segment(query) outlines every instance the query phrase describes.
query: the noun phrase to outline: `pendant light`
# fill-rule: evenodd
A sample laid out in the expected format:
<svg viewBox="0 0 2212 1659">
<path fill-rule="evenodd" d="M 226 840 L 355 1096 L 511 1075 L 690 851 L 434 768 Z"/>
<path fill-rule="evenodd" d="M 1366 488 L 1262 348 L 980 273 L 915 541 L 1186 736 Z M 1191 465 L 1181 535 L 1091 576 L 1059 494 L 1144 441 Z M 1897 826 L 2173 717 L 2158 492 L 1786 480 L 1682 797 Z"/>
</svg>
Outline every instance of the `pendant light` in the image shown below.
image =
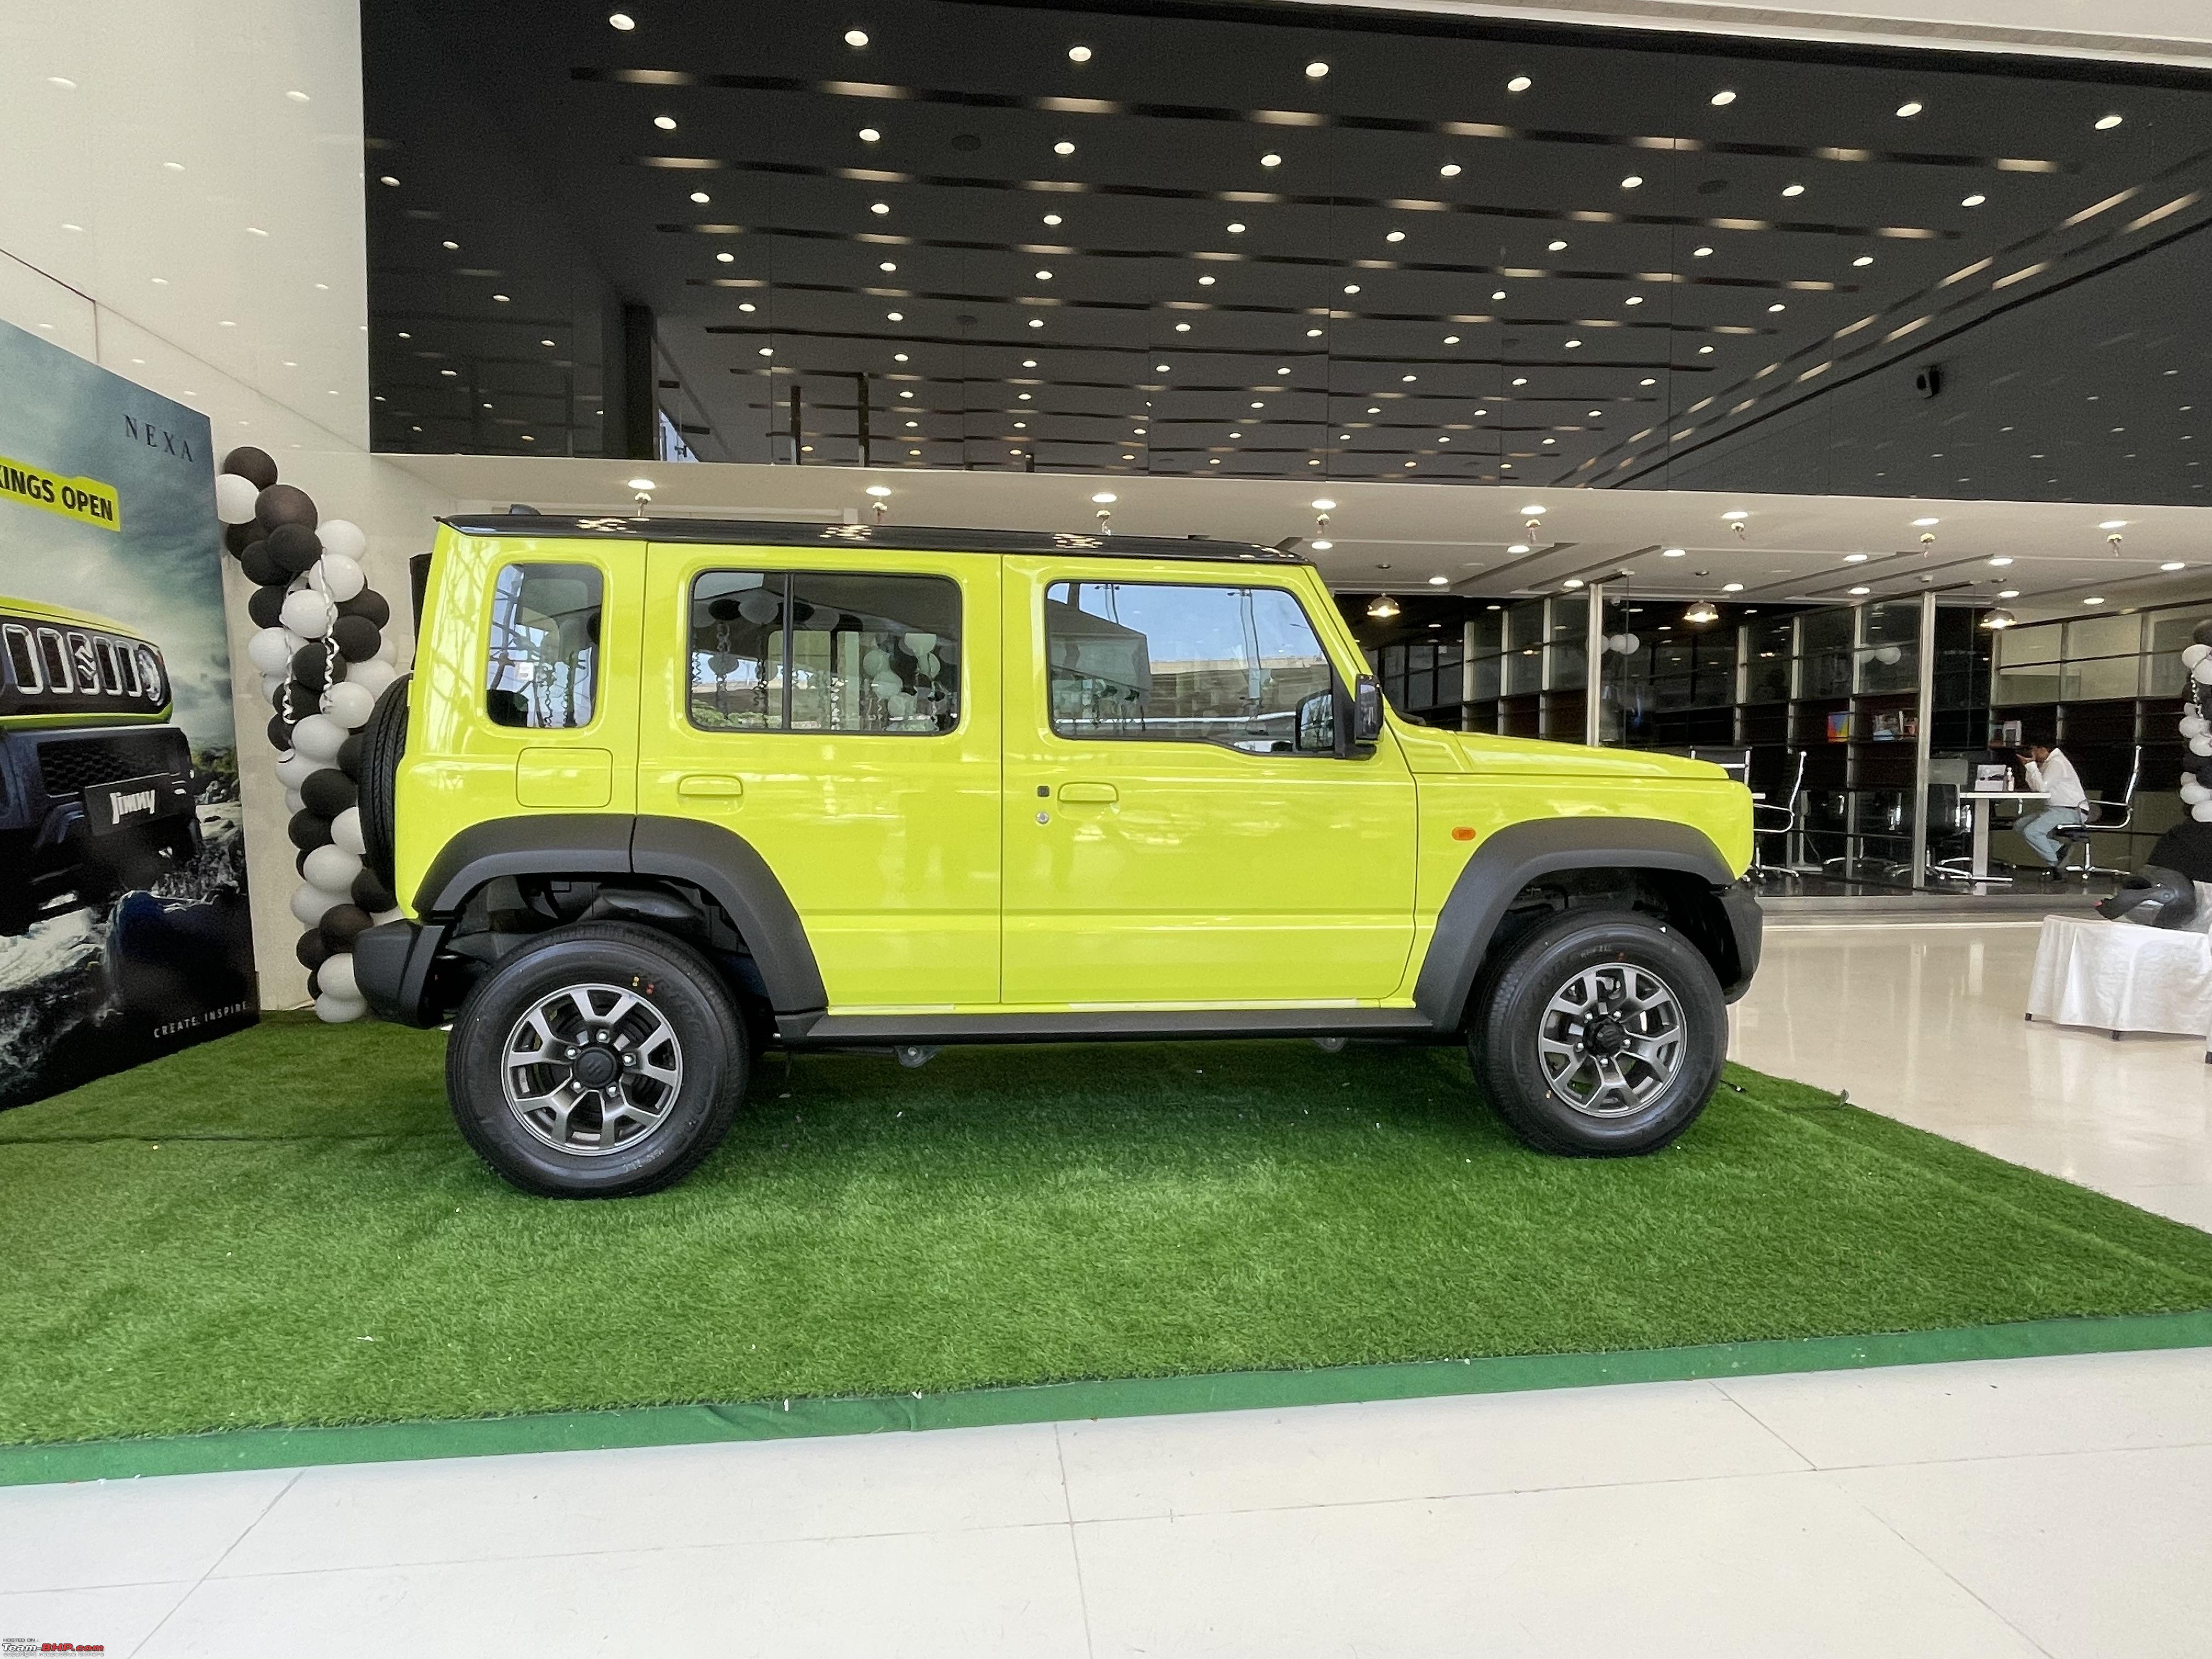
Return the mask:
<svg viewBox="0 0 2212 1659">
<path fill-rule="evenodd" d="M 1395 599 L 1387 593 L 1379 593 L 1370 601 L 1365 614 L 1371 619 L 1384 621 L 1395 618 L 1400 615 L 1400 607 Z"/>
<path fill-rule="evenodd" d="M 1692 602 L 1685 611 L 1682 619 L 1686 623 L 1699 625 L 1718 621 L 1719 612 L 1711 601 L 1700 599 Z"/>
<path fill-rule="evenodd" d="M 1985 612 L 1978 625 L 1983 629 L 1994 631 L 2001 631 L 2016 625 L 2017 618 L 2014 614 L 1999 605 Z"/>
</svg>

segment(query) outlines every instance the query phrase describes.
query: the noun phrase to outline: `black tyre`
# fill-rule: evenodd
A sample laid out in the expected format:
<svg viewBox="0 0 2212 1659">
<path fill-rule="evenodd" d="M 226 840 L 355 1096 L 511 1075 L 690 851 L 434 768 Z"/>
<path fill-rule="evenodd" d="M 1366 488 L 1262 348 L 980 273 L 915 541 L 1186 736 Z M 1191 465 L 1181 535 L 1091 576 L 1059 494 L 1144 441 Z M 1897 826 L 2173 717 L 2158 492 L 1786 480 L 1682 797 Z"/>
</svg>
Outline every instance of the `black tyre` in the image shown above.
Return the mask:
<svg viewBox="0 0 2212 1659">
<path fill-rule="evenodd" d="M 1537 1150 L 1568 1156 L 1625 1156 L 1654 1152 L 1669 1144 L 1694 1121 L 1717 1087 L 1726 1058 L 1727 1024 L 1723 993 L 1711 965 L 1695 947 L 1655 920 L 1628 911 L 1589 908 L 1564 911 L 1520 936 L 1480 977 L 1468 1024 L 1469 1055 L 1480 1088 L 1516 1135 Z"/>
<path fill-rule="evenodd" d="M 745 1027 L 714 969 L 690 946 L 647 927 L 626 923 L 592 922 L 555 929 L 509 955 L 472 990 L 453 1024 L 447 1066 L 449 1100 L 463 1136 L 495 1171 L 524 1191 L 554 1197 L 614 1197 L 650 1193 L 683 1178 L 720 1142 L 744 1097 L 750 1073 Z"/>
<path fill-rule="evenodd" d="M 364 849 L 363 862 L 386 891 L 393 890 L 396 835 L 396 785 L 398 769 L 404 755 L 409 711 L 408 690 L 411 675 L 402 675 L 381 694 L 369 718 L 360 731 L 361 755 L 357 807 Z"/>
</svg>

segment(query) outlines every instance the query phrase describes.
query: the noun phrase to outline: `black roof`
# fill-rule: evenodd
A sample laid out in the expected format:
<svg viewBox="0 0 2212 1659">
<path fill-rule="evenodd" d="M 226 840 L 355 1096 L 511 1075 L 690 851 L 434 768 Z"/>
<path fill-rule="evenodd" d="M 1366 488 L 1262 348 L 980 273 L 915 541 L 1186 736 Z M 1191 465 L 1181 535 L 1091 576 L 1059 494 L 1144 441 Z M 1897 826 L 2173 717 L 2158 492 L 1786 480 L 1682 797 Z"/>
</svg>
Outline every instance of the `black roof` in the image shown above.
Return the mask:
<svg viewBox="0 0 2212 1659">
<path fill-rule="evenodd" d="M 1297 565 L 1310 563 L 1303 555 L 1255 544 L 1203 538 L 1167 538 L 1075 532 L 1022 532 L 947 527 L 702 519 L 556 515 L 520 514 L 449 517 L 440 521 L 465 534 L 480 536 L 521 535 L 579 538 L 789 546 L 869 546 L 915 551 L 1005 554 L 1079 553 L 1091 556 Z"/>
</svg>

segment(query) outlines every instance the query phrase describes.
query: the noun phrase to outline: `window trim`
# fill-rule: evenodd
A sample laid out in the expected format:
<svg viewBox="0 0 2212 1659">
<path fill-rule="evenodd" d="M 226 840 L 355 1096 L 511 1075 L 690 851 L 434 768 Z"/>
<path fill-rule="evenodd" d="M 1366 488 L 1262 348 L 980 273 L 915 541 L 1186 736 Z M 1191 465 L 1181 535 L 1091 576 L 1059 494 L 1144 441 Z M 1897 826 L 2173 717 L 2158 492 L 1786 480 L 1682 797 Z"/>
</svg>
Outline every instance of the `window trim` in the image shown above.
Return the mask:
<svg viewBox="0 0 2212 1659">
<path fill-rule="evenodd" d="M 761 565 L 709 564 L 693 568 L 679 591 L 680 620 L 687 665 L 691 654 L 690 633 L 699 582 L 711 576 L 755 574 L 782 581 L 781 725 L 757 728 L 719 728 L 702 726 L 694 719 L 688 666 L 678 691 L 683 724 L 691 731 L 709 738 L 798 738 L 808 739 L 889 738 L 923 741 L 957 738 L 965 733 L 969 716 L 970 693 L 967 644 L 968 593 L 958 577 L 947 572 L 850 568 L 838 566 Z M 948 585 L 953 591 L 960 653 L 954 724 L 943 731 L 908 732 L 795 727 L 792 723 L 795 688 L 795 629 L 792 623 L 791 585 L 793 580 L 810 576 L 933 581 Z"/>
<path fill-rule="evenodd" d="M 489 701 L 491 685 L 481 683 L 477 713 L 489 730 L 501 733 L 549 734 L 553 737 L 594 732 L 605 717 L 600 659 L 605 650 L 605 618 L 610 607 L 612 572 L 605 566 L 588 558 L 556 558 L 523 555 L 505 559 L 492 566 L 487 584 L 481 659 L 488 674 L 495 640 L 500 580 L 507 570 L 539 567 L 563 567 L 589 570 L 599 580 L 601 638 L 592 645 L 592 716 L 588 722 L 569 726 L 508 726 L 492 715 Z"/>
<path fill-rule="evenodd" d="M 1038 620 L 1042 692 L 1043 735 L 1052 742 L 1067 744 L 1151 743 L 1194 745 L 1256 761 L 1360 759 L 1373 752 L 1374 745 L 1348 744 L 1341 741 L 1328 750 L 1254 751 L 1211 738 L 1146 736 L 1124 738 L 1098 736 L 1071 737 L 1059 732 L 1051 702 L 1050 632 L 1044 609 L 1054 586 L 1085 583 L 1118 586 L 1178 587 L 1234 592 L 1241 591 L 1279 592 L 1291 599 L 1312 635 L 1329 672 L 1330 689 L 1348 719 L 1352 697 L 1349 684 L 1328 639 L 1295 587 L 1275 582 L 1224 583 L 1217 579 L 1171 580 L 1129 577 L 1110 578 L 1044 574 L 1039 577 Z"/>
</svg>

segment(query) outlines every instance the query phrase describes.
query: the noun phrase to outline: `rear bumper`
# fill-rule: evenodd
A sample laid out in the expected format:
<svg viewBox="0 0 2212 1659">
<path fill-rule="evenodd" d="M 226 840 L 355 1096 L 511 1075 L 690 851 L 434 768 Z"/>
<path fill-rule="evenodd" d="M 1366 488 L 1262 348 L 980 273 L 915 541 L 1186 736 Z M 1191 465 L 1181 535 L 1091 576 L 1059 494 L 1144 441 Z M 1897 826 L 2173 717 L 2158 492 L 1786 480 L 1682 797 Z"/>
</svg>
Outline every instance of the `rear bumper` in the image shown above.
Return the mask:
<svg viewBox="0 0 2212 1659">
<path fill-rule="evenodd" d="M 1722 904 L 1734 945 L 1736 970 L 1730 981 L 1723 987 L 1725 1000 L 1733 1004 L 1747 990 L 1759 964 L 1763 943 L 1763 914 L 1747 877 L 1721 890 Z"/>
<path fill-rule="evenodd" d="M 403 919 L 364 929 L 353 942 L 355 979 L 364 999 L 377 1014 L 392 1022 L 422 1028 L 440 1023 L 430 1006 L 431 975 L 444 933 Z"/>
</svg>

